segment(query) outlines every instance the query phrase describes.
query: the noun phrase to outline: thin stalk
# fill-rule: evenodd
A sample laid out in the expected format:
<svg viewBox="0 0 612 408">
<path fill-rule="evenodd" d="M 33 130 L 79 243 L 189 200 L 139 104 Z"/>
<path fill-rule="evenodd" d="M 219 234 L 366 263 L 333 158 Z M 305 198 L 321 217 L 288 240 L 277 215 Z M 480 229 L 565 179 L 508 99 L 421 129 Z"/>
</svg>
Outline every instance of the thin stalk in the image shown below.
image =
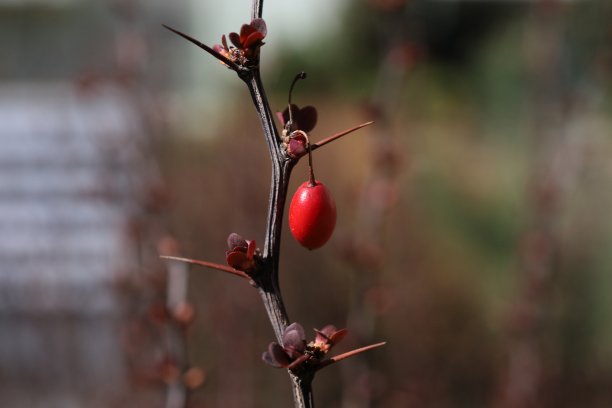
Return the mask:
<svg viewBox="0 0 612 408">
<path fill-rule="evenodd" d="M 244 272 L 228 266 L 214 263 L 210 262 L 181 257 L 169 256 L 165 255 L 161 255 L 160 258 L 170 260 L 182 262 L 192 264 L 194 264 L 218 270 L 238 276 L 239 276 L 248 280 L 251 280 L 250 276 Z"/>
<path fill-rule="evenodd" d="M 205 44 L 194 38 L 184 33 L 166 25 L 162 24 L 163 27 L 171 31 L 187 40 L 205 51 L 213 56 L 233 70 L 240 73 L 243 69 L 235 63 L 226 57 Z"/>
<path fill-rule="evenodd" d="M 254 0 L 252 6 L 252 19 L 261 18 L 262 18 L 263 8 L 263 0 Z"/>
<path fill-rule="evenodd" d="M 374 123 L 373 121 L 369 121 L 354 127 L 338 133 L 320 141 L 312 144 L 311 150 L 315 150 L 346 135 L 351 133 L 362 128 L 370 125 Z"/>
<path fill-rule="evenodd" d="M 309 177 L 309 186 L 312 187 L 316 186 L 316 181 L 313 167 L 312 150 L 311 144 L 308 137 L 307 138 L 306 137 L 308 149 L 307 147 L 308 155 Z"/>
</svg>

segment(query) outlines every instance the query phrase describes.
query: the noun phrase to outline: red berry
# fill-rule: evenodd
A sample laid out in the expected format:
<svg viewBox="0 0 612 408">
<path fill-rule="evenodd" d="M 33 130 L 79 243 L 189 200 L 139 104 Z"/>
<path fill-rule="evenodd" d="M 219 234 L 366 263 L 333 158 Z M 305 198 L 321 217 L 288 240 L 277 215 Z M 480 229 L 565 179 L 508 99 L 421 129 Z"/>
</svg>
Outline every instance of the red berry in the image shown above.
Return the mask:
<svg viewBox="0 0 612 408">
<path fill-rule="evenodd" d="M 310 185 L 310 181 L 306 181 L 298 188 L 291 201 L 289 212 L 289 225 L 293 236 L 301 245 L 311 250 L 321 247 L 328 241 L 332 234 L 336 223 L 336 208 L 335 203 L 327 187 L 319 181 L 315 181 L 314 185 Z"/>
</svg>

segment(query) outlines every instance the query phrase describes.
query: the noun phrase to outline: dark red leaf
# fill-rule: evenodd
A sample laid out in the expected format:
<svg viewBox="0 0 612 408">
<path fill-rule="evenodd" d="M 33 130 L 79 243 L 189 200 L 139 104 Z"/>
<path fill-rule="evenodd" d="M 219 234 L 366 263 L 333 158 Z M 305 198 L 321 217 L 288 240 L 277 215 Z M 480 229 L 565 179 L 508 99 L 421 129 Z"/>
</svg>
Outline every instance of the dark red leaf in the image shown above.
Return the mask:
<svg viewBox="0 0 612 408">
<path fill-rule="evenodd" d="M 319 329 L 315 329 L 316 335 L 315 339 L 315 343 L 324 344 L 330 342 L 330 339 L 333 334 L 336 330 L 335 326 L 331 325 L 326 325 L 323 329 L 317 330 Z"/>
<path fill-rule="evenodd" d="M 317 122 L 317 113 L 316 109 L 312 106 L 307 106 L 303 108 L 299 108 L 296 104 L 291 104 L 291 112 L 293 119 L 294 127 L 305 132 L 310 132 L 315 126 Z M 289 111 L 289 107 L 286 107 L 282 113 L 282 120 L 283 126 L 288 122 L 290 118 Z"/>
<path fill-rule="evenodd" d="M 245 45 L 247 39 L 253 32 L 257 32 L 255 28 L 248 24 L 244 24 L 241 26 L 240 33 L 240 41 L 243 46 L 243 48 L 246 48 Z"/>
<path fill-rule="evenodd" d="M 283 126 L 287 123 L 289 122 L 290 118 L 289 111 L 289 107 L 288 107 L 283 110 L 282 115 L 281 113 L 282 117 Z M 299 109 L 297 105 L 293 104 L 291 104 L 291 113 L 293 117 L 293 118 L 295 122 L 296 116 L 296 115 L 299 111 Z"/>
<path fill-rule="evenodd" d="M 274 363 L 273 366 L 278 367 L 287 367 L 292 361 L 283 348 L 278 344 L 274 342 L 270 343 L 267 351 L 264 355 L 267 353 L 270 360 Z M 264 361 L 268 362 L 265 358 Z"/>
<path fill-rule="evenodd" d="M 262 355 L 262 360 L 267 364 L 273 367 L 278 368 L 282 368 L 286 367 L 280 364 L 279 364 L 269 352 L 270 351 L 265 351 Z"/>
<path fill-rule="evenodd" d="M 336 330 L 331 336 L 329 336 L 331 344 L 334 345 L 338 344 L 339 342 L 343 340 L 346 335 L 347 335 L 348 331 L 347 329 Z"/>
<path fill-rule="evenodd" d="M 337 330 L 337 328 L 333 325 L 326 325 L 325 327 L 319 330 L 318 331 L 318 332 L 323 334 L 324 335 L 328 338 L 330 338 Z"/>
<path fill-rule="evenodd" d="M 229 38 L 233 45 L 237 48 L 242 49 L 242 45 L 240 36 L 236 33 L 235 32 L 231 32 L 229 35 Z"/>
<path fill-rule="evenodd" d="M 286 122 L 284 117 L 284 113 L 282 112 L 276 112 L 277 119 L 281 124 L 284 128 Z"/>
<path fill-rule="evenodd" d="M 227 50 L 229 49 L 227 42 L 227 39 L 225 35 L 222 35 L 222 43 L 223 47 Z"/>
<path fill-rule="evenodd" d="M 325 353 L 327 353 L 332 347 L 343 339 L 347 333 L 346 329 L 337 330 L 335 326 L 331 325 L 326 325 L 323 329 L 319 330 L 315 329 L 316 335 L 314 345 Z"/>
<path fill-rule="evenodd" d="M 299 109 L 298 112 L 294 113 L 294 119 L 297 123 L 299 129 L 305 132 L 310 132 L 315 126 L 317 122 L 317 113 L 316 109 L 312 106 L 306 106 L 306 107 Z"/>
<path fill-rule="evenodd" d="M 248 246 L 247 242 L 243 237 L 236 233 L 232 233 L 228 236 L 227 243 L 229 250 L 236 250 L 236 248 L 242 248 L 246 250 Z"/>
<path fill-rule="evenodd" d="M 246 39 L 243 43 L 243 48 L 247 49 L 257 44 L 257 42 L 261 42 L 262 41 L 264 37 L 261 33 L 257 32 L 252 32 Z"/>
<path fill-rule="evenodd" d="M 236 269 L 241 270 L 246 270 L 250 269 L 251 265 L 251 261 L 249 261 L 245 252 L 237 251 L 228 251 L 226 254 L 226 260 L 228 265 Z"/>
<path fill-rule="evenodd" d="M 306 341 L 304 331 L 302 326 L 298 323 L 293 323 L 286 328 L 283 334 L 283 347 L 290 357 L 294 359 L 303 354 L 306 345 Z"/>
<path fill-rule="evenodd" d="M 256 248 L 256 241 L 254 240 L 250 240 L 252 241 L 247 241 L 248 245 L 246 253 L 246 256 L 250 263 L 251 260 L 252 261 Z"/>
</svg>

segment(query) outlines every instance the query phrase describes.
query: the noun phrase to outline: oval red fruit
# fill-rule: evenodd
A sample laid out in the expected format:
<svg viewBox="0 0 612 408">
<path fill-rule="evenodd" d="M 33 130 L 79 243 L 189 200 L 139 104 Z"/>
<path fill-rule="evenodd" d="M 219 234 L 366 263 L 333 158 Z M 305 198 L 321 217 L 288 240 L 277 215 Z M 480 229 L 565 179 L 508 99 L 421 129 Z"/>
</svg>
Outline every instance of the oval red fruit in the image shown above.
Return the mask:
<svg viewBox="0 0 612 408">
<path fill-rule="evenodd" d="M 311 186 L 307 180 L 298 188 L 293 197 L 290 205 L 289 214 L 289 224 L 291 232 L 295 239 L 303 246 L 311 250 L 321 247 L 328 241 L 332 234 L 336 223 L 336 207 L 332 196 L 328 188 L 322 183 L 315 181 L 315 185 Z"/>
</svg>

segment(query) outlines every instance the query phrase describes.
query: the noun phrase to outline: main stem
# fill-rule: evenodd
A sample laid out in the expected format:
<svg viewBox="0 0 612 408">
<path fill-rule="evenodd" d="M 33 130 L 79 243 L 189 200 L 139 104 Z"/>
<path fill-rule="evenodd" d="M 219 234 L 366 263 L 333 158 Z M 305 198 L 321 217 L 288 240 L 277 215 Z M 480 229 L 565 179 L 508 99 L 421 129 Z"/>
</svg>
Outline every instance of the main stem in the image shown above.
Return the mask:
<svg viewBox="0 0 612 408">
<path fill-rule="evenodd" d="M 259 69 L 256 68 L 240 76 L 247 85 L 260 118 L 266 141 L 269 150 L 272 166 L 271 186 L 269 199 L 265 242 L 262 256 L 264 263 L 259 275 L 254 277 L 261 297 L 278 342 L 281 345 L 283 333 L 290 321 L 281 294 L 279 282 L 279 265 L 282 224 L 285 205 L 291 173 L 295 162 L 289 158 L 281 147 L 281 140 L 273 120 L 272 113 L 261 80 Z M 301 377 L 289 372 L 295 405 L 296 408 L 314 408 L 312 388 L 312 377 Z"/>
<path fill-rule="evenodd" d="M 314 408 L 314 401 L 312 389 L 312 383 L 313 377 L 309 375 L 305 377 L 299 377 L 289 372 L 292 384 L 292 389 L 294 397 L 295 407 L 308 408 Z"/>
<path fill-rule="evenodd" d="M 278 342 L 282 345 L 282 335 L 285 329 L 289 324 L 289 318 L 281 294 L 279 282 L 279 265 L 282 224 L 285 204 L 291 172 L 295 163 L 287 157 L 281 146 L 281 140 L 274 122 L 271 110 L 261 80 L 258 67 L 245 76 L 241 76 L 247 85 L 260 118 L 265 137 L 269 150 L 272 167 L 271 187 L 269 201 L 265 242 L 263 253 L 264 267 L 258 281 L 259 292 L 271 323 Z M 295 408 L 314 408 L 314 403 L 312 388 L 312 377 L 304 378 L 299 377 L 289 372 L 291 382 Z M 252 7 L 252 19 L 261 18 L 263 13 L 263 0 L 253 0 Z"/>
</svg>

